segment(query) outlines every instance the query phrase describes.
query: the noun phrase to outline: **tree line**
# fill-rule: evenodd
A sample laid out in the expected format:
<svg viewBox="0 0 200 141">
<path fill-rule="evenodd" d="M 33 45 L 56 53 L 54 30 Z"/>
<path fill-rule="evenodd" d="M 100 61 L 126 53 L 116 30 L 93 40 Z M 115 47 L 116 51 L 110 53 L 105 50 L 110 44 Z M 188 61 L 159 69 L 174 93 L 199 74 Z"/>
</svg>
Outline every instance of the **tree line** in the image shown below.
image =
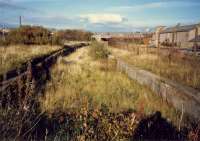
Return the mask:
<svg viewBox="0 0 200 141">
<path fill-rule="evenodd" d="M 41 26 L 32 26 L 26 25 L 28 26 L 22 26 L 18 28 L 10 29 L 10 31 L 6 34 L 5 35 L 0 37 L 0 45 L 9 45 L 16 44 L 35 45 L 48 45 L 46 44 L 60 45 L 64 43 L 66 41 L 89 41 L 91 37 L 92 34 L 93 33 L 82 30 L 68 30 L 70 29 L 64 30 L 56 30 L 52 31 L 49 29 L 45 28 Z"/>
</svg>

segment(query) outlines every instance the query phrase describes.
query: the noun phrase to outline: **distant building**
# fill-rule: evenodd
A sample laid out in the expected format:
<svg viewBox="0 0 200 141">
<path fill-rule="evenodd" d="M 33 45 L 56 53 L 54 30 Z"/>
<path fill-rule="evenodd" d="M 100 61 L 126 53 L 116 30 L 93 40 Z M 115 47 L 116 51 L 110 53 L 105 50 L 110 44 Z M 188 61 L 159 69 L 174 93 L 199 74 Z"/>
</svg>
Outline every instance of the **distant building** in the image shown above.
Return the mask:
<svg viewBox="0 0 200 141">
<path fill-rule="evenodd" d="M 103 42 L 107 41 L 112 37 L 110 35 L 98 34 L 94 34 L 96 35 L 92 35 L 92 39 L 98 41 L 99 42 Z"/>
<path fill-rule="evenodd" d="M 141 39 L 151 37 L 151 34 L 149 33 L 142 33 L 138 32 L 132 33 L 133 32 L 127 33 L 129 32 L 123 33 L 124 32 L 120 32 L 118 33 L 97 33 L 92 36 L 92 40 L 93 39 L 97 41 L 107 41 L 112 38 L 127 39 Z"/>
<path fill-rule="evenodd" d="M 179 25 L 177 25 L 173 27 L 169 27 L 167 28 L 163 26 L 157 27 L 152 39 L 152 41 L 154 44 L 154 45 L 158 47 L 159 45 L 168 46 L 180 47 L 184 48 L 188 48 L 193 47 L 195 43 L 199 44 L 200 42 L 200 24 L 186 25 L 181 26 L 183 25 L 177 24 Z"/>
<path fill-rule="evenodd" d="M 0 29 L 0 38 L 1 38 L 5 35 L 6 35 L 11 31 L 8 29 Z"/>
</svg>

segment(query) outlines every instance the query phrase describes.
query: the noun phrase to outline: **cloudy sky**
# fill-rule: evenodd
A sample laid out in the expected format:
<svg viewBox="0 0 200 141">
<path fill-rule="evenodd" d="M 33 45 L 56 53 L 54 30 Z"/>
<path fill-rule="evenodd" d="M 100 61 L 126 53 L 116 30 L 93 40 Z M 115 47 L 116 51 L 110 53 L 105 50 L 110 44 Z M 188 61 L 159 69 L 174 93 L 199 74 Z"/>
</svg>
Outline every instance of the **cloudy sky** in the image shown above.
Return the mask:
<svg viewBox="0 0 200 141">
<path fill-rule="evenodd" d="M 39 25 L 56 28 L 75 28 L 101 32 L 102 31 L 109 31 L 122 32 L 146 30 L 153 27 L 160 25 L 164 25 L 168 26 L 180 23 L 188 24 L 193 23 L 200 23 L 200 0 L 0 0 L 0 25 L 7 24 L 14 25 L 18 25 L 19 21 L 19 17 L 21 14 L 23 24 Z"/>
</svg>

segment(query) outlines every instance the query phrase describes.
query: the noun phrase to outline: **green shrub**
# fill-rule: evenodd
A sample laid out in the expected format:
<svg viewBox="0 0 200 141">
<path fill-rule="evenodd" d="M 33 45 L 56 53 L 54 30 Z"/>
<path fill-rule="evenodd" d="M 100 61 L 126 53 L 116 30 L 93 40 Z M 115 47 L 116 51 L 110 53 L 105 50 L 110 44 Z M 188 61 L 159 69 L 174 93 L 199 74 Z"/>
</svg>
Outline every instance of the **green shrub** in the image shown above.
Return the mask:
<svg viewBox="0 0 200 141">
<path fill-rule="evenodd" d="M 106 59 L 110 53 L 107 48 L 103 43 L 93 42 L 92 43 L 90 47 L 89 54 L 92 58 L 97 59 Z"/>
</svg>

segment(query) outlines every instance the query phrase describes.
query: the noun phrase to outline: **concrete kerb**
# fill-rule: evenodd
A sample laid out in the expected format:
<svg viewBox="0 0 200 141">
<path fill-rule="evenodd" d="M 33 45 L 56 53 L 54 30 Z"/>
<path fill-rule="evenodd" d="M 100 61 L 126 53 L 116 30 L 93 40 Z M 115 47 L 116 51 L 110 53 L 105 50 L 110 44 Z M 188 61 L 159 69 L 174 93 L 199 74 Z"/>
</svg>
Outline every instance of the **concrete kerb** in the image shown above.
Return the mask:
<svg viewBox="0 0 200 141">
<path fill-rule="evenodd" d="M 175 108 L 181 111 L 183 111 L 194 118 L 199 120 L 200 118 L 200 92 L 190 87 L 181 85 L 181 84 L 175 82 L 164 78 L 154 74 L 145 70 L 140 69 L 129 64 L 118 58 L 116 58 L 117 62 L 117 69 L 127 74 L 129 78 L 135 80 L 140 83 L 140 84 L 145 85 L 152 89 L 152 91 L 156 93 L 159 96 L 165 101 L 168 103 L 172 104 Z"/>
</svg>

